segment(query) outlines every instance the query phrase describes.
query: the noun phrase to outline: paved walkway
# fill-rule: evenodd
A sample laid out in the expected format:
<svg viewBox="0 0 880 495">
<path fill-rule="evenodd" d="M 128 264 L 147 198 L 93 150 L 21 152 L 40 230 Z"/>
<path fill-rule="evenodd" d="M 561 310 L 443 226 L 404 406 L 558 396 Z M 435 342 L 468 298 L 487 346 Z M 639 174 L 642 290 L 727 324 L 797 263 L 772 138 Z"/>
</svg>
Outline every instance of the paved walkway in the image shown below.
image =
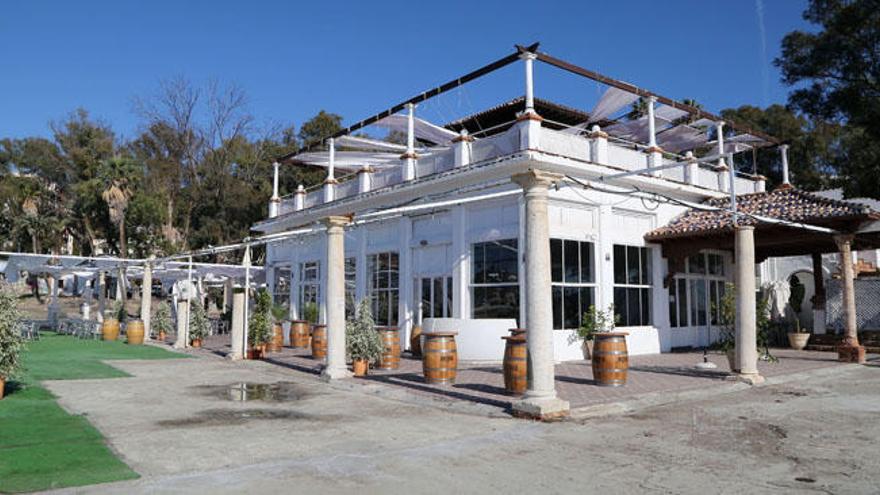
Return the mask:
<svg viewBox="0 0 880 495">
<path fill-rule="evenodd" d="M 696 370 L 693 365 L 703 360 L 702 353 L 668 353 L 630 357 L 630 366 L 626 387 L 605 387 L 594 385 L 590 363 L 583 361 L 562 362 L 556 366 L 556 385 L 559 396 L 569 402 L 573 409 L 623 401 L 651 393 L 674 393 L 721 385 L 729 380 L 727 357 L 718 353 L 709 353 L 709 360 L 717 365 L 716 370 Z M 434 385 L 424 382 L 421 360 L 412 358 L 405 352 L 399 369 L 391 371 L 371 370 L 369 377 L 354 379 L 350 382 L 365 384 L 380 383 L 423 396 L 444 400 L 460 400 L 507 409 L 518 398 L 505 391 L 500 363 L 474 363 L 460 362 L 455 385 L 448 386 Z M 759 363 L 759 370 L 766 378 L 824 368 L 838 365 L 836 353 L 774 349 L 772 353 L 779 361 Z M 308 350 L 285 347 L 282 351 L 268 354 L 267 362 L 300 371 L 319 374 L 324 362 L 312 358 Z M 215 336 L 207 340 L 204 351 L 225 355 L 230 349 L 228 336 Z"/>
</svg>

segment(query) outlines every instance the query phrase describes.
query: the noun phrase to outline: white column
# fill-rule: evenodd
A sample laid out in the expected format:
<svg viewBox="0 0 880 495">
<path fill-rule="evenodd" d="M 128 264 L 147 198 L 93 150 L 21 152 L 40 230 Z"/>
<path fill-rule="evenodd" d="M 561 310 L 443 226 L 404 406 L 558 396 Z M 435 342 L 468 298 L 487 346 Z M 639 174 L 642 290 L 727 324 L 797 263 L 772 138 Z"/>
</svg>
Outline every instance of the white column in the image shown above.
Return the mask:
<svg viewBox="0 0 880 495">
<path fill-rule="evenodd" d="M 648 119 L 649 129 L 649 142 L 647 151 L 648 155 L 648 167 L 659 167 L 662 163 L 662 149 L 657 145 L 656 138 L 656 129 L 655 112 L 656 96 L 649 96 L 647 100 Z M 661 176 L 663 171 L 651 171 L 649 175 L 656 176 Z"/>
<path fill-rule="evenodd" d="M 329 159 L 328 172 L 323 187 L 323 200 L 325 204 L 335 200 L 335 188 L 337 181 L 335 178 L 335 140 L 331 137 L 328 141 L 329 151 Z"/>
<path fill-rule="evenodd" d="M 409 344 L 409 338 L 413 323 L 413 300 L 412 253 L 412 222 L 410 217 L 404 215 L 399 222 L 399 279 L 398 283 L 399 291 L 398 325 L 399 335 L 404 349 Z"/>
<path fill-rule="evenodd" d="M 106 290 L 106 280 L 105 273 L 102 269 L 98 274 L 96 281 L 98 293 L 98 305 L 96 319 L 99 322 L 103 322 L 104 318 L 104 314 L 106 302 L 105 294 Z"/>
<path fill-rule="evenodd" d="M 57 320 L 59 311 L 58 296 L 58 287 L 59 283 L 58 278 L 54 276 L 48 277 L 50 292 L 50 302 L 47 309 L 47 318 L 54 324 Z"/>
<path fill-rule="evenodd" d="M 689 184 L 693 185 L 697 184 L 698 170 L 699 166 L 698 161 L 694 156 L 693 151 L 688 151 L 685 155 L 686 161 L 684 167 L 684 175 L 685 181 Z"/>
<path fill-rule="evenodd" d="M 187 298 L 179 298 L 177 305 L 177 333 L 176 340 L 173 348 L 182 349 L 189 347 L 188 321 L 189 307 L 189 302 Z"/>
<path fill-rule="evenodd" d="M 154 256 L 150 256 L 150 258 L 144 266 L 143 273 L 141 293 L 141 301 L 140 316 L 144 326 L 145 339 L 150 339 L 151 321 L 152 275 L 152 264 L 155 258 Z"/>
<path fill-rule="evenodd" d="M 857 322 L 854 283 L 854 273 L 852 251 L 851 247 L 854 235 L 838 235 L 834 237 L 839 251 L 839 263 L 842 276 L 844 321 L 845 322 L 843 343 L 838 350 L 840 361 L 865 363 L 865 352 L 864 347 L 860 346 L 857 333 Z"/>
<path fill-rule="evenodd" d="M 525 52 L 519 56 L 524 61 L 525 75 L 525 112 L 530 113 L 534 112 L 534 92 L 533 69 L 533 62 L 537 57 L 535 53 Z"/>
<path fill-rule="evenodd" d="M 614 216 L 612 205 L 608 204 L 602 204 L 598 207 L 599 215 L 599 238 L 596 245 L 598 264 L 598 274 L 596 298 L 598 309 L 604 310 L 614 303 L 613 295 L 614 285 L 613 247 L 614 243 L 613 235 L 620 220 Z"/>
<path fill-rule="evenodd" d="M 321 376 L 326 380 L 346 378 L 352 376 L 346 364 L 345 306 L 344 253 L 344 228 L 350 221 L 349 217 L 337 216 L 332 216 L 325 219 L 327 227 L 327 269 L 326 300 L 327 316 L 326 320 L 327 330 L 327 364 Z"/>
<path fill-rule="evenodd" d="M 405 153 L 401 157 L 403 164 L 402 177 L 403 181 L 408 181 L 413 180 L 416 176 L 416 166 L 417 156 L 415 152 L 414 115 L 415 105 L 411 103 L 406 104 L 407 114 L 407 148 Z"/>
<path fill-rule="evenodd" d="M 748 383 L 755 384 L 764 381 L 757 371 L 757 362 L 758 356 L 757 347 L 756 312 L 754 230 L 754 226 L 737 226 L 735 234 L 736 268 L 736 332 L 735 336 L 736 362 L 740 379 Z"/>
<path fill-rule="evenodd" d="M 269 203 L 269 218 L 274 218 L 278 216 L 280 208 L 279 185 L 279 163 L 277 162 L 273 162 L 273 193 Z"/>
<path fill-rule="evenodd" d="M 555 386 L 555 369 L 552 314 L 548 204 L 548 187 L 562 179 L 561 175 L 534 170 L 511 177 L 513 181 L 523 187 L 525 204 L 526 245 L 520 247 L 525 255 L 527 286 L 527 304 L 526 319 L 529 372 L 528 388 L 522 400 L 513 404 L 514 413 L 544 419 L 567 415 L 570 405 L 557 397 Z"/>
<path fill-rule="evenodd" d="M 453 291 L 453 306 L 451 314 L 453 318 L 470 318 L 469 290 L 470 276 L 470 254 L 467 239 L 467 212 L 464 206 L 453 206 L 451 211 L 452 233 L 452 253 L 453 265 L 452 269 Z"/>
<path fill-rule="evenodd" d="M 594 125 L 591 129 L 590 137 L 593 141 L 591 148 L 591 161 L 598 164 L 608 164 L 608 134 L 601 130 L 601 129 L 598 125 Z"/>
<path fill-rule="evenodd" d="M 452 144 L 454 152 L 454 166 L 459 167 L 464 166 L 470 163 L 470 144 L 474 139 L 468 135 L 467 129 L 462 129 L 457 137 L 452 140 Z"/>
<path fill-rule="evenodd" d="M 372 167 L 368 165 L 364 165 L 358 172 L 358 192 L 362 194 L 370 191 L 372 188 L 373 173 L 374 171 Z"/>
<path fill-rule="evenodd" d="M 716 122 L 717 145 L 718 163 L 718 167 L 725 166 L 724 153 L 724 143 L 723 128 L 726 122 L 720 121 Z"/>
<path fill-rule="evenodd" d="M 790 186 L 788 155 L 787 152 L 790 145 L 784 144 L 779 146 L 780 156 L 781 154 L 782 176 L 782 186 Z"/>
<path fill-rule="evenodd" d="M 301 183 L 297 188 L 294 194 L 294 211 L 299 211 L 304 209 L 304 207 L 306 192 L 304 187 Z"/>
<path fill-rule="evenodd" d="M 766 190 L 766 177 L 765 177 L 761 175 L 755 177 L 755 184 L 754 191 L 757 192 L 765 192 Z"/>
<path fill-rule="evenodd" d="M 244 310 L 245 297 L 246 297 L 245 289 L 236 287 L 232 289 L 232 301 L 231 338 L 231 351 L 227 358 L 235 360 L 243 359 L 245 357 L 244 326 L 245 315 Z"/>
</svg>

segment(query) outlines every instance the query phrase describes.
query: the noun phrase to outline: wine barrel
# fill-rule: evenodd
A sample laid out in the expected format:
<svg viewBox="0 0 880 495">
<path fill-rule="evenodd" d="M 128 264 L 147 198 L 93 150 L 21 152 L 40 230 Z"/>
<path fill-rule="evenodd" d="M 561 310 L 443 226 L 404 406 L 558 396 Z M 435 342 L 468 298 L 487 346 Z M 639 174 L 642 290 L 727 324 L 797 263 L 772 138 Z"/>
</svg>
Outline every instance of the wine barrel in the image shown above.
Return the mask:
<svg viewBox="0 0 880 495">
<path fill-rule="evenodd" d="M 510 393 L 516 395 L 521 395 L 527 390 L 527 343 L 523 335 L 512 336 L 502 337 L 506 342 L 503 363 L 503 370 L 505 389 Z"/>
<path fill-rule="evenodd" d="M 310 344 L 309 322 L 305 320 L 292 320 L 290 325 L 289 336 L 291 346 L 295 348 L 308 348 Z"/>
<path fill-rule="evenodd" d="M 326 325 L 312 325 L 311 339 L 312 357 L 316 359 L 322 359 L 326 357 L 327 351 L 327 332 Z"/>
<path fill-rule="evenodd" d="M 132 320 L 127 323 L 126 328 L 126 336 L 128 344 L 137 345 L 143 345 L 145 336 L 145 331 L 143 322 L 140 320 Z"/>
<path fill-rule="evenodd" d="M 412 355 L 416 357 L 420 357 L 422 353 L 421 347 L 421 341 L 422 329 L 420 325 L 415 325 L 412 330 L 410 338 L 410 348 Z"/>
<path fill-rule="evenodd" d="M 423 374 L 427 383 L 447 385 L 455 383 L 458 359 L 455 338 L 456 332 L 437 332 L 435 333 L 424 333 L 425 340 L 423 351 Z"/>
<path fill-rule="evenodd" d="M 592 370 L 595 383 L 601 386 L 621 386 L 626 385 L 628 365 L 628 355 L 626 343 L 626 333 L 614 332 L 616 333 L 596 333 L 594 339 L 594 346 L 592 356 Z"/>
<path fill-rule="evenodd" d="M 108 341 L 113 341 L 117 340 L 119 333 L 119 321 L 114 318 L 105 318 L 102 325 L 102 336 L 103 340 Z"/>
<path fill-rule="evenodd" d="M 513 329 L 509 329 L 510 335 L 514 337 L 520 337 L 525 338 L 525 337 L 527 330 L 522 328 L 511 328 Z"/>
<path fill-rule="evenodd" d="M 379 369 L 388 370 L 398 369 L 400 365 L 400 356 L 401 352 L 399 334 L 397 327 L 376 327 L 381 336 L 384 348 L 379 365 Z"/>
<path fill-rule="evenodd" d="M 274 323 L 272 336 L 267 344 L 267 351 L 272 352 L 278 352 L 282 350 L 283 346 L 283 327 L 281 323 Z"/>
</svg>

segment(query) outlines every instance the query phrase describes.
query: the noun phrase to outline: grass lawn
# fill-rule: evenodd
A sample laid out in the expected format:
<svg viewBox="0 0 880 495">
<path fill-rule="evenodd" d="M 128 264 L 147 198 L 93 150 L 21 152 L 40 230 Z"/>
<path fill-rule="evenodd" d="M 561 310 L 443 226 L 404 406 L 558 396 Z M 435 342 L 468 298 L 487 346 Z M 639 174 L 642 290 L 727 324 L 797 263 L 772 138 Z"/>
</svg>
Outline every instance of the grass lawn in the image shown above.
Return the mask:
<svg viewBox="0 0 880 495">
<path fill-rule="evenodd" d="M 100 360 L 125 359 L 158 359 L 179 358 L 183 356 L 159 348 L 147 346 L 129 346 L 120 342 L 87 341 L 45 332 L 40 341 L 30 343 L 24 357 L 25 370 L 19 381 L 11 386 L 7 384 L 7 397 L 0 401 L 0 492 L 21 492 L 108 482 L 134 478 L 139 476 L 114 455 L 99 432 L 83 417 L 69 414 L 58 405 L 53 395 L 38 383 L 42 380 L 85 379 L 126 377 L 126 373 L 100 362 Z"/>
</svg>

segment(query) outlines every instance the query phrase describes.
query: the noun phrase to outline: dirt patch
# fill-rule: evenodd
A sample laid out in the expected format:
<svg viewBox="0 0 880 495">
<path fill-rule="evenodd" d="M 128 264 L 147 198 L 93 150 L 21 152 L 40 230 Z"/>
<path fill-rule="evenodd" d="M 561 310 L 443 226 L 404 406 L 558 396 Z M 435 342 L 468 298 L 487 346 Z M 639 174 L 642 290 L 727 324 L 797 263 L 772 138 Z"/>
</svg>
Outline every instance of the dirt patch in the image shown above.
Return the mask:
<svg viewBox="0 0 880 495">
<path fill-rule="evenodd" d="M 157 425 L 168 428 L 185 428 L 226 426 L 243 424 L 254 421 L 278 420 L 291 421 L 336 421 L 340 417 L 325 415 L 315 415 L 289 410 L 263 409 L 212 409 L 201 411 L 190 417 L 178 419 L 157 421 Z"/>
</svg>

